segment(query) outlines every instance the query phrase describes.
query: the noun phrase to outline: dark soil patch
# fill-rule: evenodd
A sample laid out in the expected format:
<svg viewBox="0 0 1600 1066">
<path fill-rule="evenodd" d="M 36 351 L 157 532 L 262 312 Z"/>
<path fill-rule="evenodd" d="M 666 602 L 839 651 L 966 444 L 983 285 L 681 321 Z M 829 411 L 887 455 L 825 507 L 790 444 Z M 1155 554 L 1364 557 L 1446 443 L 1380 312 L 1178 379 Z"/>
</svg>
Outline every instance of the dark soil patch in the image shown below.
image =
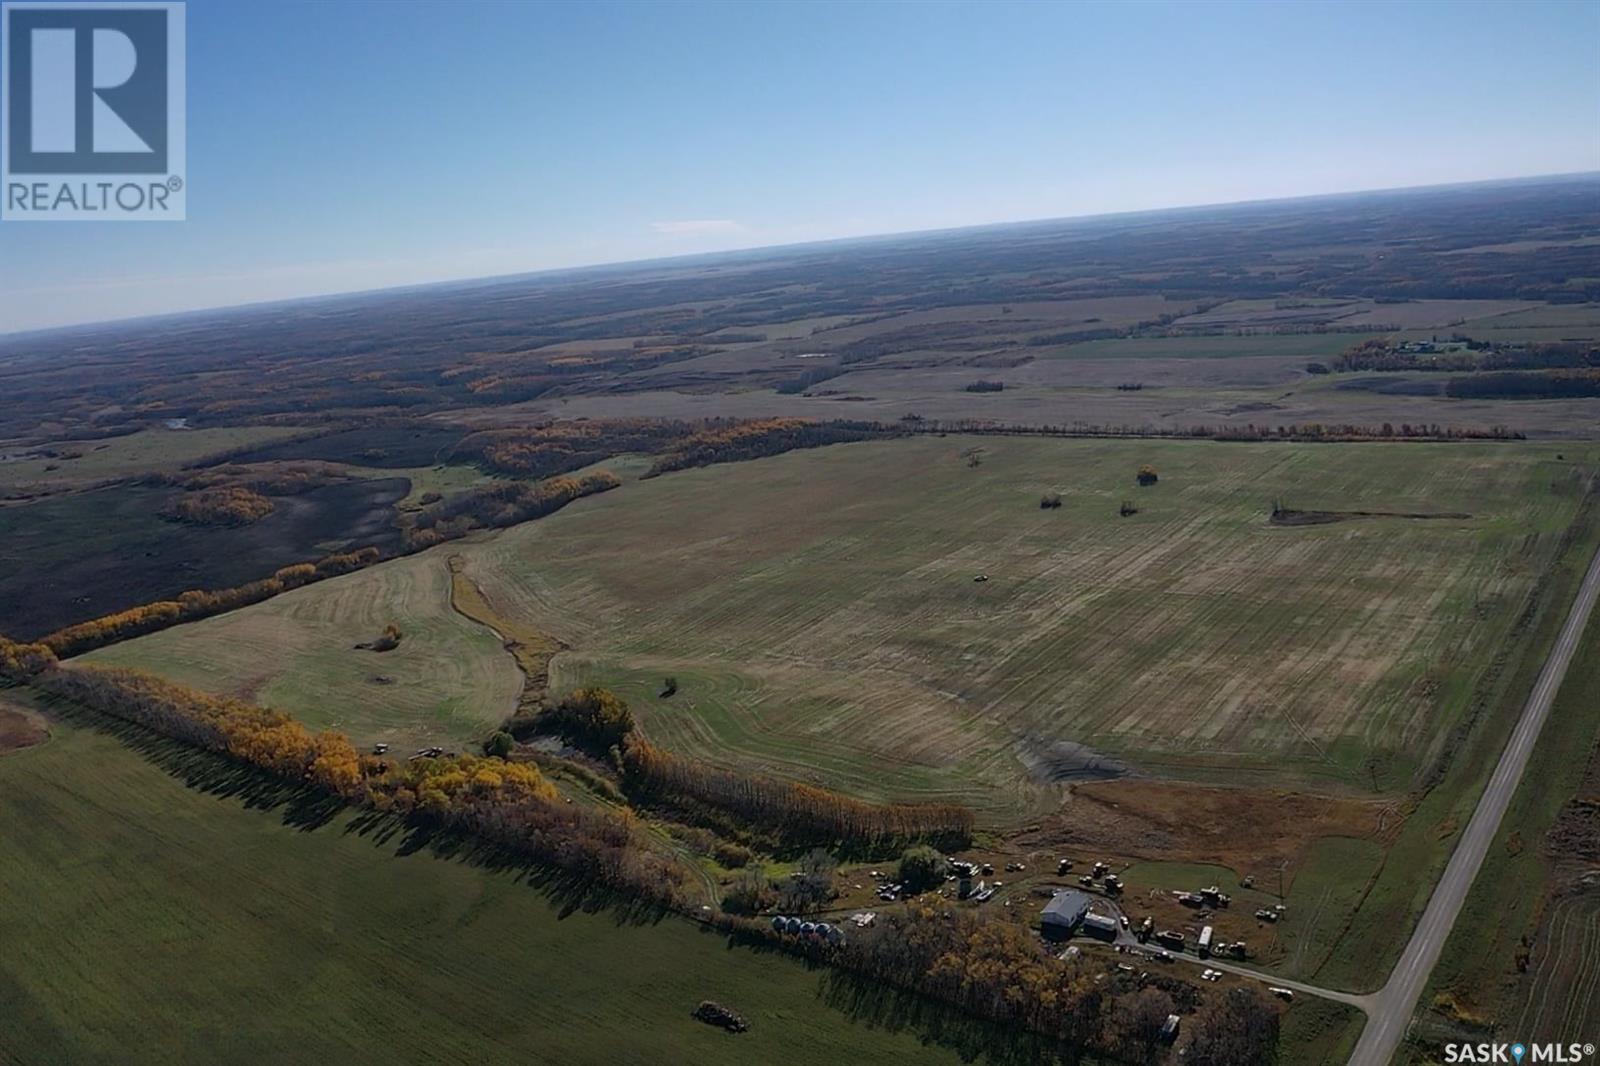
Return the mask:
<svg viewBox="0 0 1600 1066">
<path fill-rule="evenodd" d="M 1423 379 L 1377 375 L 1341 380 L 1335 383 L 1334 388 L 1340 391 L 1353 391 L 1395 396 L 1442 396 L 1445 391 L 1446 381 L 1436 376 L 1430 379 Z"/>
<path fill-rule="evenodd" d="M 14 639 L 34 639 L 64 626 L 149 602 L 171 598 L 188 590 L 232 587 L 265 577 L 284 565 L 315 560 L 344 548 L 372 546 L 390 550 L 399 547 L 395 505 L 410 489 L 406 478 L 352 481 L 324 486 L 296 496 L 275 498 L 276 510 L 255 524 L 234 528 L 193 526 L 162 521 L 160 512 L 181 489 L 129 484 L 77 494 L 56 496 L 0 510 L 0 622 L 0 632 Z"/>
<path fill-rule="evenodd" d="M 1401 512 L 1379 511 L 1326 511 L 1281 509 L 1274 512 L 1270 519 L 1271 524 L 1281 526 L 1301 526 L 1327 524 L 1362 518 L 1395 518 L 1421 520 L 1437 519 L 1454 520 L 1470 519 L 1473 515 L 1463 512 Z"/>
<path fill-rule="evenodd" d="M 1127 765 L 1117 759 L 1104 755 L 1073 741 L 1052 741 L 1036 735 L 1022 737 L 1017 743 L 1016 751 L 1020 760 L 1036 780 L 1052 783 L 1075 781 L 1110 780 L 1122 777 L 1130 771 Z"/>
</svg>

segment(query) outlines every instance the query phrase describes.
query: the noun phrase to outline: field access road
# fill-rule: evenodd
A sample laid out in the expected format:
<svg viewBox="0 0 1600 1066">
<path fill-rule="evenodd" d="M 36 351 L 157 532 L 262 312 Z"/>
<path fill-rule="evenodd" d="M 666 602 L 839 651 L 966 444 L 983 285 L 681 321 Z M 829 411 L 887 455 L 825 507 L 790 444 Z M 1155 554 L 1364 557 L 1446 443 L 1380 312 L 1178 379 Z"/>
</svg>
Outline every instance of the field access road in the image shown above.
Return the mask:
<svg viewBox="0 0 1600 1066">
<path fill-rule="evenodd" d="M 1596 552 L 1567 619 L 1547 659 L 1507 747 L 1420 920 L 1397 965 L 1382 989 L 1370 998 L 1369 1019 L 1350 1061 L 1351 1066 L 1388 1066 L 1406 1032 L 1412 1014 L 1529 761 L 1530 755 L 1600 592 L 1600 552 Z"/>
<path fill-rule="evenodd" d="M 1256 980 L 1270 987 L 1286 988 L 1300 995 L 1319 997 L 1351 1006 L 1370 1014 L 1378 1005 L 1378 994 L 1358 994 L 1323 988 L 1243 966 L 1216 957 L 1202 957 L 1184 952 L 1175 951 L 1169 953 L 1172 959 Z M 1124 933 L 1118 940 L 1118 945 L 1128 945 L 1128 954 L 1152 959 L 1160 948 L 1140 943 L 1130 934 Z"/>
<path fill-rule="evenodd" d="M 1349 1062 L 1351 1066 L 1388 1066 L 1404 1037 L 1418 1001 L 1529 762 L 1531 753 L 1600 594 L 1600 553 L 1596 551 L 1570 611 L 1486 789 L 1400 959 L 1384 986 L 1375 993 L 1355 994 L 1319 987 L 1213 958 L 1199 958 L 1180 951 L 1171 952 L 1172 959 L 1205 966 L 1304 994 L 1343 1003 L 1366 1012 L 1368 1020 Z M 1154 958 L 1157 948 L 1141 943 L 1124 928 L 1116 938 L 1117 948 L 1137 957 Z M 1123 910 L 1115 901 L 1109 901 L 1120 918 Z"/>
</svg>

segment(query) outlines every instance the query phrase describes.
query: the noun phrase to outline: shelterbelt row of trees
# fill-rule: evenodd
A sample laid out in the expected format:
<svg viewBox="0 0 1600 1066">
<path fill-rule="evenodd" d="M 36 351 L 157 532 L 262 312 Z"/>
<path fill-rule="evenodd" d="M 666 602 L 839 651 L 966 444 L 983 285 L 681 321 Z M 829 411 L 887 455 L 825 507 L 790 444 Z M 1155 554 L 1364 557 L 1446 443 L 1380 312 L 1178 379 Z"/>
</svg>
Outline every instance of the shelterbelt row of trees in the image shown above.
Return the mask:
<svg viewBox="0 0 1600 1066">
<path fill-rule="evenodd" d="M 955 804 L 871 804 L 813 785 L 717 768 L 701 761 L 672 754 L 632 733 L 620 750 L 623 782 L 628 794 L 647 804 L 666 807 L 691 816 L 710 814 L 712 821 L 734 826 L 754 826 L 773 834 L 788 845 L 845 843 L 888 852 L 919 841 L 955 850 L 969 845 L 975 820 L 971 811 Z"/>
<path fill-rule="evenodd" d="M 1490 342 L 1463 339 L 1467 350 L 1419 351 L 1397 346 L 1396 342 L 1381 338 L 1373 338 L 1357 344 L 1332 360 L 1333 370 L 1345 372 L 1463 372 L 1600 367 L 1600 347 L 1588 341 L 1530 343 L 1491 346 Z"/>
<path fill-rule="evenodd" d="M 921 841 L 956 850 L 970 843 L 975 818 L 970 810 L 955 804 L 872 804 L 817 786 L 722 769 L 694 759 L 673 754 L 647 742 L 637 731 L 629 705 L 606 688 L 578 689 L 532 719 L 533 730 L 558 734 L 570 743 L 609 760 L 617 769 L 624 792 L 638 805 L 663 809 L 734 835 L 760 834 L 786 846 L 835 846 L 889 853 Z"/>
<path fill-rule="evenodd" d="M 59 666 L 43 645 L 20 645 L 0 639 L 0 675 L 106 715 L 132 722 L 185 743 L 244 762 L 268 773 L 321 790 L 346 802 L 383 812 L 429 820 L 460 830 L 576 876 L 670 906 L 686 906 L 690 875 L 677 861 L 648 848 L 632 815 L 567 803 L 534 766 L 495 757 L 467 755 L 405 761 L 359 754 L 344 733 L 312 733 L 288 715 L 230 698 L 211 695 L 132 670 Z"/>
<path fill-rule="evenodd" d="M 364 548 L 356 551 L 331 555 L 312 563 L 302 563 L 280 568 L 271 577 L 221 590 L 193 590 L 184 592 L 174 600 L 153 602 L 69 626 L 41 638 L 40 643 L 62 658 L 83 653 L 108 644 L 263 601 L 281 593 L 323 579 L 351 572 L 379 561 L 383 556 L 377 548 Z"/>
</svg>

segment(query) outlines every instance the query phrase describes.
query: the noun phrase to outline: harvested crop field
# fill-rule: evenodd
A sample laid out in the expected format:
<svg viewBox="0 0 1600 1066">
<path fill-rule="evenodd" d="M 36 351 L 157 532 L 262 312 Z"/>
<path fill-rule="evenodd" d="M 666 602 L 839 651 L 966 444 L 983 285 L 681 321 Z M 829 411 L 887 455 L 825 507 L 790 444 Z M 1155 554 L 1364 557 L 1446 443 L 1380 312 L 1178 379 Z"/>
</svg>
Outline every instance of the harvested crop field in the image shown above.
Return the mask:
<svg viewBox="0 0 1600 1066">
<path fill-rule="evenodd" d="M 386 741 L 398 747 L 435 744 L 459 750 L 477 741 L 512 712 L 523 678 L 494 632 L 454 611 L 450 600 L 451 577 L 445 555 L 432 551 L 301 588 L 248 608 L 108 647 L 83 658 L 89 663 L 145 669 L 206 690 L 243 696 L 294 715 L 311 727 L 343 730 L 360 745 Z M 355 648 L 358 643 L 374 641 L 391 622 L 403 632 L 399 647 L 385 653 Z"/>
<path fill-rule="evenodd" d="M 494 617 L 528 626 L 567 648 L 550 663 L 553 689 L 609 684 L 631 702 L 646 734 L 673 751 L 836 786 L 869 797 L 961 799 L 1000 821 L 1054 805 L 1063 783 L 1125 770 L 1201 780 L 1362 793 L 1402 790 L 1430 762 L 1573 519 L 1595 448 L 1512 444 L 1279 444 L 948 437 L 846 445 L 672 474 L 579 502 L 549 518 L 450 546 Z M 519 675 L 497 638 L 455 615 L 450 640 L 411 641 L 407 618 L 448 621 L 448 557 L 435 552 L 307 588 L 254 608 L 124 644 L 91 658 L 145 666 L 209 688 L 244 691 L 367 741 L 403 699 L 406 721 L 424 721 L 431 701 L 406 683 L 376 688 L 348 645 L 371 638 L 392 616 L 409 635 L 396 656 L 415 656 L 419 691 L 444 697 L 446 673 L 477 681 L 453 712 L 462 722 L 492 723 L 512 705 Z M 1377 519 L 1287 528 L 1270 523 L 1272 503 L 1313 511 L 1467 512 L 1471 518 Z M 248 650 L 270 640 L 291 650 L 269 664 Z M 1139 489 L 1133 476 L 1143 462 L 1157 467 L 1159 483 Z M 1061 509 L 1038 507 L 1047 491 L 1061 493 Z M 677 694 L 661 699 L 664 677 L 678 678 Z M 1119 517 L 1122 500 L 1136 501 L 1139 514 Z"/>
<path fill-rule="evenodd" d="M 1246 768 L 1263 780 L 1365 791 L 1404 787 L 1448 729 L 1494 643 L 1510 626 L 1577 509 L 1582 479 L 1572 460 L 1594 461 L 1593 451 L 1516 445 L 1269 445 L 954 437 L 842 446 L 654 478 L 460 550 L 467 570 L 502 617 L 522 617 L 570 647 L 553 662 L 556 689 L 592 682 L 613 685 L 633 703 L 647 733 L 667 746 L 731 765 L 758 766 L 875 795 L 961 797 L 991 811 L 1015 811 L 1101 754 L 1140 770 L 1225 780 Z M 1470 511 L 1471 519 L 1353 522 L 1288 529 L 1270 525 L 1271 503 L 1278 498 L 1303 510 Z M 1147 461 L 1161 473 L 1156 487 L 1135 488 L 1134 472 Z M 1044 491 L 1063 494 L 1059 511 L 1037 507 Z M 657 697 L 665 675 L 680 679 L 672 699 Z M 1118 517 L 1123 499 L 1137 501 L 1139 515 Z"/>
</svg>

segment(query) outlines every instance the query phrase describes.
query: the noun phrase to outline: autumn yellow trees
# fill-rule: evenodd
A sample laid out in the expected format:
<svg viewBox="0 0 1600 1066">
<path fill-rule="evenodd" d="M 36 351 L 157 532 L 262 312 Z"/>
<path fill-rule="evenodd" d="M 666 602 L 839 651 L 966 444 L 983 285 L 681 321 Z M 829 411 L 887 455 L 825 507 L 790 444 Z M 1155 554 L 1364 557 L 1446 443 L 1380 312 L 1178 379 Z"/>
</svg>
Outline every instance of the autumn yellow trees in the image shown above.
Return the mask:
<svg viewBox="0 0 1600 1066">
<path fill-rule="evenodd" d="M 644 476 L 651 477 L 681 469 L 776 455 L 791 450 L 900 435 L 900 429 L 873 422 L 834 421 L 818 422 L 795 418 L 777 418 L 713 426 L 685 438 L 657 460 Z"/>
<path fill-rule="evenodd" d="M 38 689 L 336 796 L 383 812 L 427 818 L 486 839 L 579 876 L 667 904 L 682 904 L 690 876 L 678 862 L 651 849 L 630 814 L 567 803 L 534 765 L 468 754 L 401 761 L 359 754 L 343 733 L 311 733 L 288 715 L 231 698 L 207 694 L 136 671 L 92 667 L 44 668 L 29 679 Z M 1 661 L 11 663 L 29 655 L 8 642 L 0 646 Z"/>
<path fill-rule="evenodd" d="M 56 657 L 50 648 L 42 644 L 18 644 L 0 635 L 0 678 L 20 682 L 28 680 L 56 663 Z"/>
<path fill-rule="evenodd" d="M 621 747 L 624 785 L 645 802 L 654 802 L 692 813 L 697 806 L 734 816 L 736 822 L 771 833 L 788 844 L 858 844 L 886 850 L 924 841 L 955 849 L 968 844 L 975 821 L 971 811 L 953 804 L 872 804 L 812 785 L 720 769 L 701 762 L 669 753 L 632 733 Z"/>
<path fill-rule="evenodd" d="M 279 569 L 271 577 L 231 588 L 213 591 L 193 590 L 182 593 L 176 600 L 150 603 L 63 628 L 39 641 L 59 657 L 70 657 L 120 640 L 127 639 L 183 622 L 192 621 L 258 602 L 312 581 L 353 571 L 379 561 L 383 555 L 377 548 L 364 548 L 356 551 L 327 556 L 315 563 L 296 564 Z"/>
<path fill-rule="evenodd" d="M 179 497 L 161 512 L 162 517 L 185 524 L 208 526 L 240 526 L 250 524 L 272 513 L 276 507 L 270 499 L 252 490 L 239 486 L 206 489 L 187 493 Z"/>
<path fill-rule="evenodd" d="M 581 478 L 555 477 L 537 483 L 517 482 L 498 482 L 454 495 L 421 511 L 405 529 L 404 538 L 408 549 L 417 550 L 462 536 L 474 529 L 505 527 L 549 515 L 577 499 L 619 487 L 622 481 L 609 471 L 598 471 Z"/>
</svg>

